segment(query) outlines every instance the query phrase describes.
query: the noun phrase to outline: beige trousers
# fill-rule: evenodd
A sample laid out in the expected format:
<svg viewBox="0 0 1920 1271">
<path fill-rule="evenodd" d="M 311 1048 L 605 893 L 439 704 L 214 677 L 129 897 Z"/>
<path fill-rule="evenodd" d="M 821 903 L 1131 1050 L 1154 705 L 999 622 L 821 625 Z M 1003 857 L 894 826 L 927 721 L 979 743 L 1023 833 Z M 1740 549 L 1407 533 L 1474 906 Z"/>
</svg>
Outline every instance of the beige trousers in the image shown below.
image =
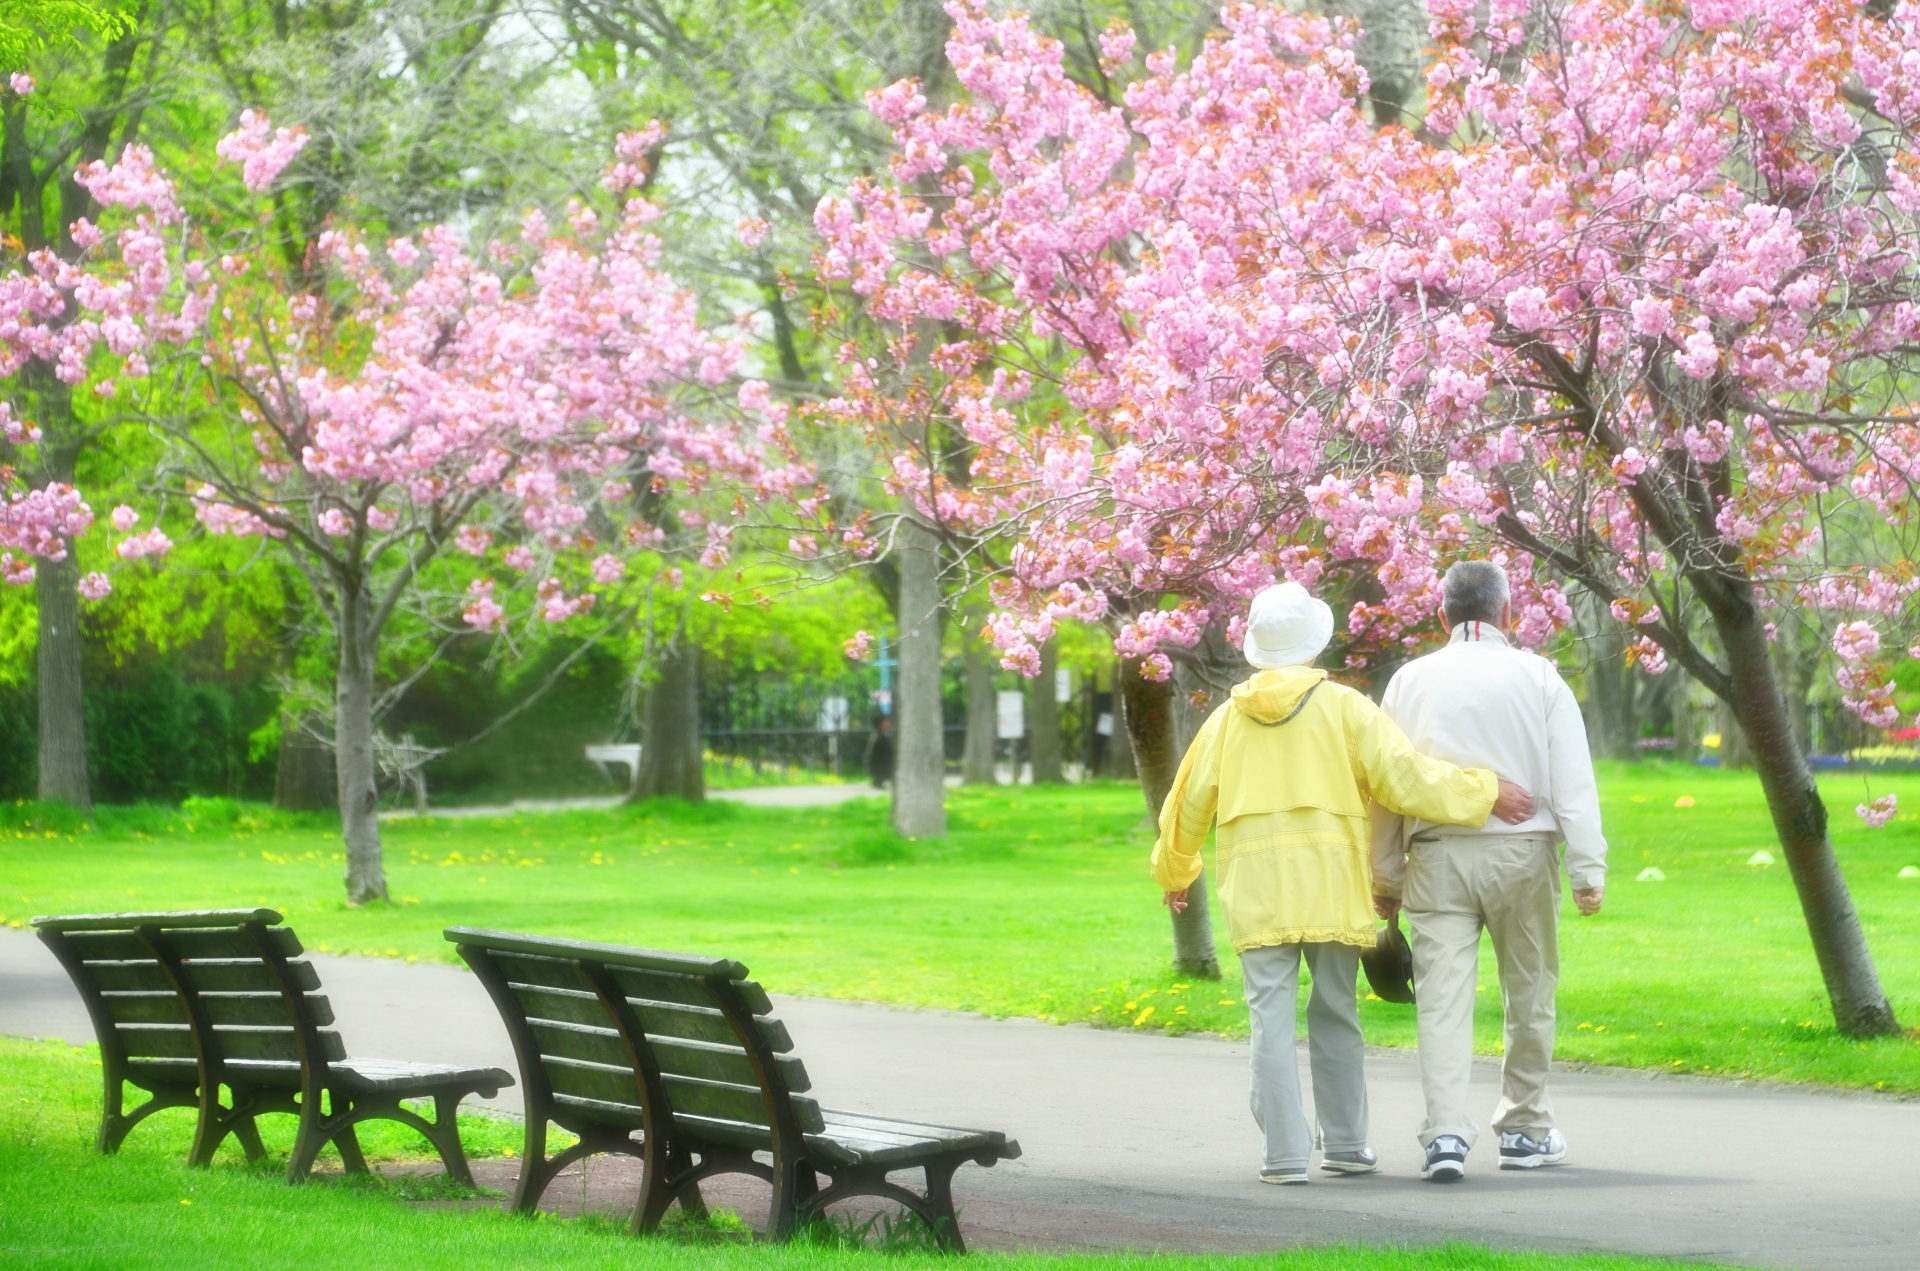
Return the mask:
<svg viewBox="0 0 1920 1271">
<path fill-rule="evenodd" d="M 1557 923 L 1561 894 L 1555 839 L 1535 834 L 1460 835 L 1428 830 L 1411 844 L 1403 907 L 1410 927 L 1416 992 L 1419 1059 L 1427 1114 L 1418 1136 L 1424 1146 L 1440 1135 L 1455 1135 L 1472 1147 L 1479 1133 L 1466 1108 L 1472 1063 L 1474 1012 L 1481 930 L 1489 932 L 1497 960 L 1505 1020 L 1502 1092 L 1492 1120 L 1496 1132 L 1521 1131 L 1538 1140 L 1555 1124 L 1546 1084 L 1553 1053 L 1558 962 Z"/>
</svg>

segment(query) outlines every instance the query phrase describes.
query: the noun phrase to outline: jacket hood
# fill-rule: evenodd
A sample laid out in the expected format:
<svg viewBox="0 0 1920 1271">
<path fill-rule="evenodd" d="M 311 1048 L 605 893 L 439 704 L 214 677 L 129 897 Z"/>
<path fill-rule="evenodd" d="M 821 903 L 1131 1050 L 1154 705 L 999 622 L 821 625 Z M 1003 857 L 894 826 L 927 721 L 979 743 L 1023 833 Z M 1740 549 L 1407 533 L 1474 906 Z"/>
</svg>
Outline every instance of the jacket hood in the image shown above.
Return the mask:
<svg viewBox="0 0 1920 1271">
<path fill-rule="evenodd" d="M 1294 666 L 1262 671 L 1232 689 L 1231 699 L 1233 708 L 1262 724 L 1276 724 L 1288 717 L 1301 703 L 1306 694 L 1327 677 L 1326 671 L 1303 666 Z"/>
</svg>

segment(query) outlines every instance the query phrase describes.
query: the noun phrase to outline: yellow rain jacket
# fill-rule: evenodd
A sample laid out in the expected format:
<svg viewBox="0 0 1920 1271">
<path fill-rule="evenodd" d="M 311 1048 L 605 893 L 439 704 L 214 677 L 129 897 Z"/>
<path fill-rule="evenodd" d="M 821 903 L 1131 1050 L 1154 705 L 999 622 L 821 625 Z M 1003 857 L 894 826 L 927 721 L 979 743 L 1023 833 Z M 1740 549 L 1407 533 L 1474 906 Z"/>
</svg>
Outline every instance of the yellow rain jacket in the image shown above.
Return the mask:
<svg viewBox="0 0 1920 1271">
<path fill-rule="evenodd" d="M 1362 693 L 1328 681 L 1324 670 L 1290 667 L 1260 672 L 1233 689 L 1230 704 L 1213 712 L 1193 741 L 1164 804 L 1151 863 L 1153 880 L 1166 891 L 1182 891 L 1201 873 L 1200 847 L 1217 816 L 1217 885 L 1234 950 L 1303 942 L 1338 942 L 1370 948 L 1375 944 L 1370 861 L 1369 799 L 1399 813 L 1445 824 L 1483 825 L 1498 795 L 1498 779 L 1490 769 L 1461 769 L 1416 752 L 1400 729 Z"/>
</svg>

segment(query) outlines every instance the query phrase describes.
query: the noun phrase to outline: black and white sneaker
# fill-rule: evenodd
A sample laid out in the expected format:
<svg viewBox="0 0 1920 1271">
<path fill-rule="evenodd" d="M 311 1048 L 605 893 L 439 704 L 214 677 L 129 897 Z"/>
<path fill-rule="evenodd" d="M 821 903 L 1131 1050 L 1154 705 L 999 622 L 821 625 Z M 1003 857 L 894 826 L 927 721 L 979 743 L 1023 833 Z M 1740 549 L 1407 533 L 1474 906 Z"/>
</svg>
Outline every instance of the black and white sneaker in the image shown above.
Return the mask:
<svg viewBox="0 0 1920 1271">
<path fill-rule="evenodd" d="M 1470 1147 L 1461 1139 L 1452 1135 L 1442 1135 L 1437 1137 L 1428 1145 L 1421 1177 L 1436 1182 L 1457 1182 L 1465 1176 L 1465 1160 Z"/>
<path fill-rule="evenodd" d="M 1543 1140 L 1537 1141 L 1520 1132 L 1503 1132 L 1500 1141 L 1500 1169 L 1529 1169 L 1562 1163 L 1567 1155 L 1567 1144 L 1558 1129 L 1549 1129 Z"/>
</svg>

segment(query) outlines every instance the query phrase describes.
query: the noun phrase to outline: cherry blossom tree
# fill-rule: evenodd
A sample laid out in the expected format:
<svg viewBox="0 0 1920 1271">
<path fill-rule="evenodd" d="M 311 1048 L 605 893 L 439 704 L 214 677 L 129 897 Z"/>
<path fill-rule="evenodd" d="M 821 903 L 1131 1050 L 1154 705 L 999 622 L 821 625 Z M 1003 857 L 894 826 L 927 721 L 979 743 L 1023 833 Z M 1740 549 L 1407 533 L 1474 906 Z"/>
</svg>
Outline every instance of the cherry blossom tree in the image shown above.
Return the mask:
<svg viewBox="0 0 1920 1271">
<path fill-rule="evenodd" d="M 929 455 L 897 460 L 895 486 L 952 536 L 1005 546 L 993 630 L 1009 664 L 1032 672 L 1036 644 L 1061 615 L 1107 618 L 1123 652 L 1160 677 L 1222 620 L 1236 639 L 1244 599 L 1279 575 L 1316 585 L 1339 573 L 1367 584 L 1345 623 L 1349 663 L 1400 655 L 1431 631 L 1439 566 L 1465 553 L 1494 554 L 1515 576 L 1518 638 L 1538 645 L 1569 620 L 1568 585 L 1599 598 L 1650 675 L 1676 661 L 1729 705 L 1751 745 L 1840 1028 L 1863 1037 L 1896 1027 L 1831 848 L 1824 810 L 1767 650 L 1778 623 L 1826 614 L 1847 702 L 1873 725 L 1893 722 L 1887 653 L 1910 643 L 1917 572 L 1910 516 L 1920 445 L 1909 389 L 1916 355 L 1915 236 L 1920 10 L 1744 0 L 1652 7 L 1616 0 L 1510 0 L 1432 5 L 1435 55 L 1419 127 L 1375 126 L 1348 26 L 1266 5 L 1229 5 L 1220 35 L 1186 67 L 1154 54 L 1113 107 L 1061 75 L 1057 50 L 1018 20 L 958 6 L 951 58 L 968 99 L 929 113 L 909 82 L 875 96 L 900 148 L 891 172 L 822 207 L 823 263 L 902 332 L 894 350 L 846 349 L 839 417 L 861 424 L 906 410 L 944 419 L 966 440 L 967 484 Z M 930 329 L 944 334 L 930 374 L 914 374 L 904 353 Z M 1133 54 L 1127 32 L 1111 31 L 1106 46 L 1116 75 Z"/>
<path fill-rule="evenodd" d="M 629 197 L 609 227 L 585 204 L 570 205 L 566 233 L 530 212 L 518 243 L 494 242 L 474 251 L 444 228 L 372 248 L 347 231 L 328 231 L 299 270 L 322 288 L 296 286 L 264 232 L 216 246 L 181 221 L 169 184 L 144 150 L 131 146 L 118 163 L 83 173 L 97 201 L 132 215 L 113 249 L 88 262 L 77 299 L 124 361 L 98 391 L 119 394 L 171 443 L 159 488 L 190 500 L 206 533 L 257 537 L 297 566 L 329 620 L 336 645 L 334 737 L 351 904 L 387 896 L 378 832 L 374 724 L 382 642 L 403 612 L 434 630 L 495 632 L 520 619 L 558 624 L 591 612 L 661 540 L 661 529 L 634 515 L 636 496 L 673 486 L 692 494 L 680 517 L 706 539 L 705 563 L 722 565 L 729 551 L 727 509 L 709 523 L 698 497 L 717 479 L 736 497 L 783 498 L 806 473 L 782 462 L 784 411 L 755 383 L 741 389 L 742 407 L 720 410 L 719 391 L 735 373 L 740 346 L 703 328 L 693 297 L 660 269 L 653 202 Z M 218 148 L 254 195 L 266 194 L 306 139 L 250 112 Z M 605 184 L 617 196 L 640 182 L 651 133 L 625 136 Z M 101 231 L 85 226 L 78 236 L 101 245 Z"/>
</svg>

